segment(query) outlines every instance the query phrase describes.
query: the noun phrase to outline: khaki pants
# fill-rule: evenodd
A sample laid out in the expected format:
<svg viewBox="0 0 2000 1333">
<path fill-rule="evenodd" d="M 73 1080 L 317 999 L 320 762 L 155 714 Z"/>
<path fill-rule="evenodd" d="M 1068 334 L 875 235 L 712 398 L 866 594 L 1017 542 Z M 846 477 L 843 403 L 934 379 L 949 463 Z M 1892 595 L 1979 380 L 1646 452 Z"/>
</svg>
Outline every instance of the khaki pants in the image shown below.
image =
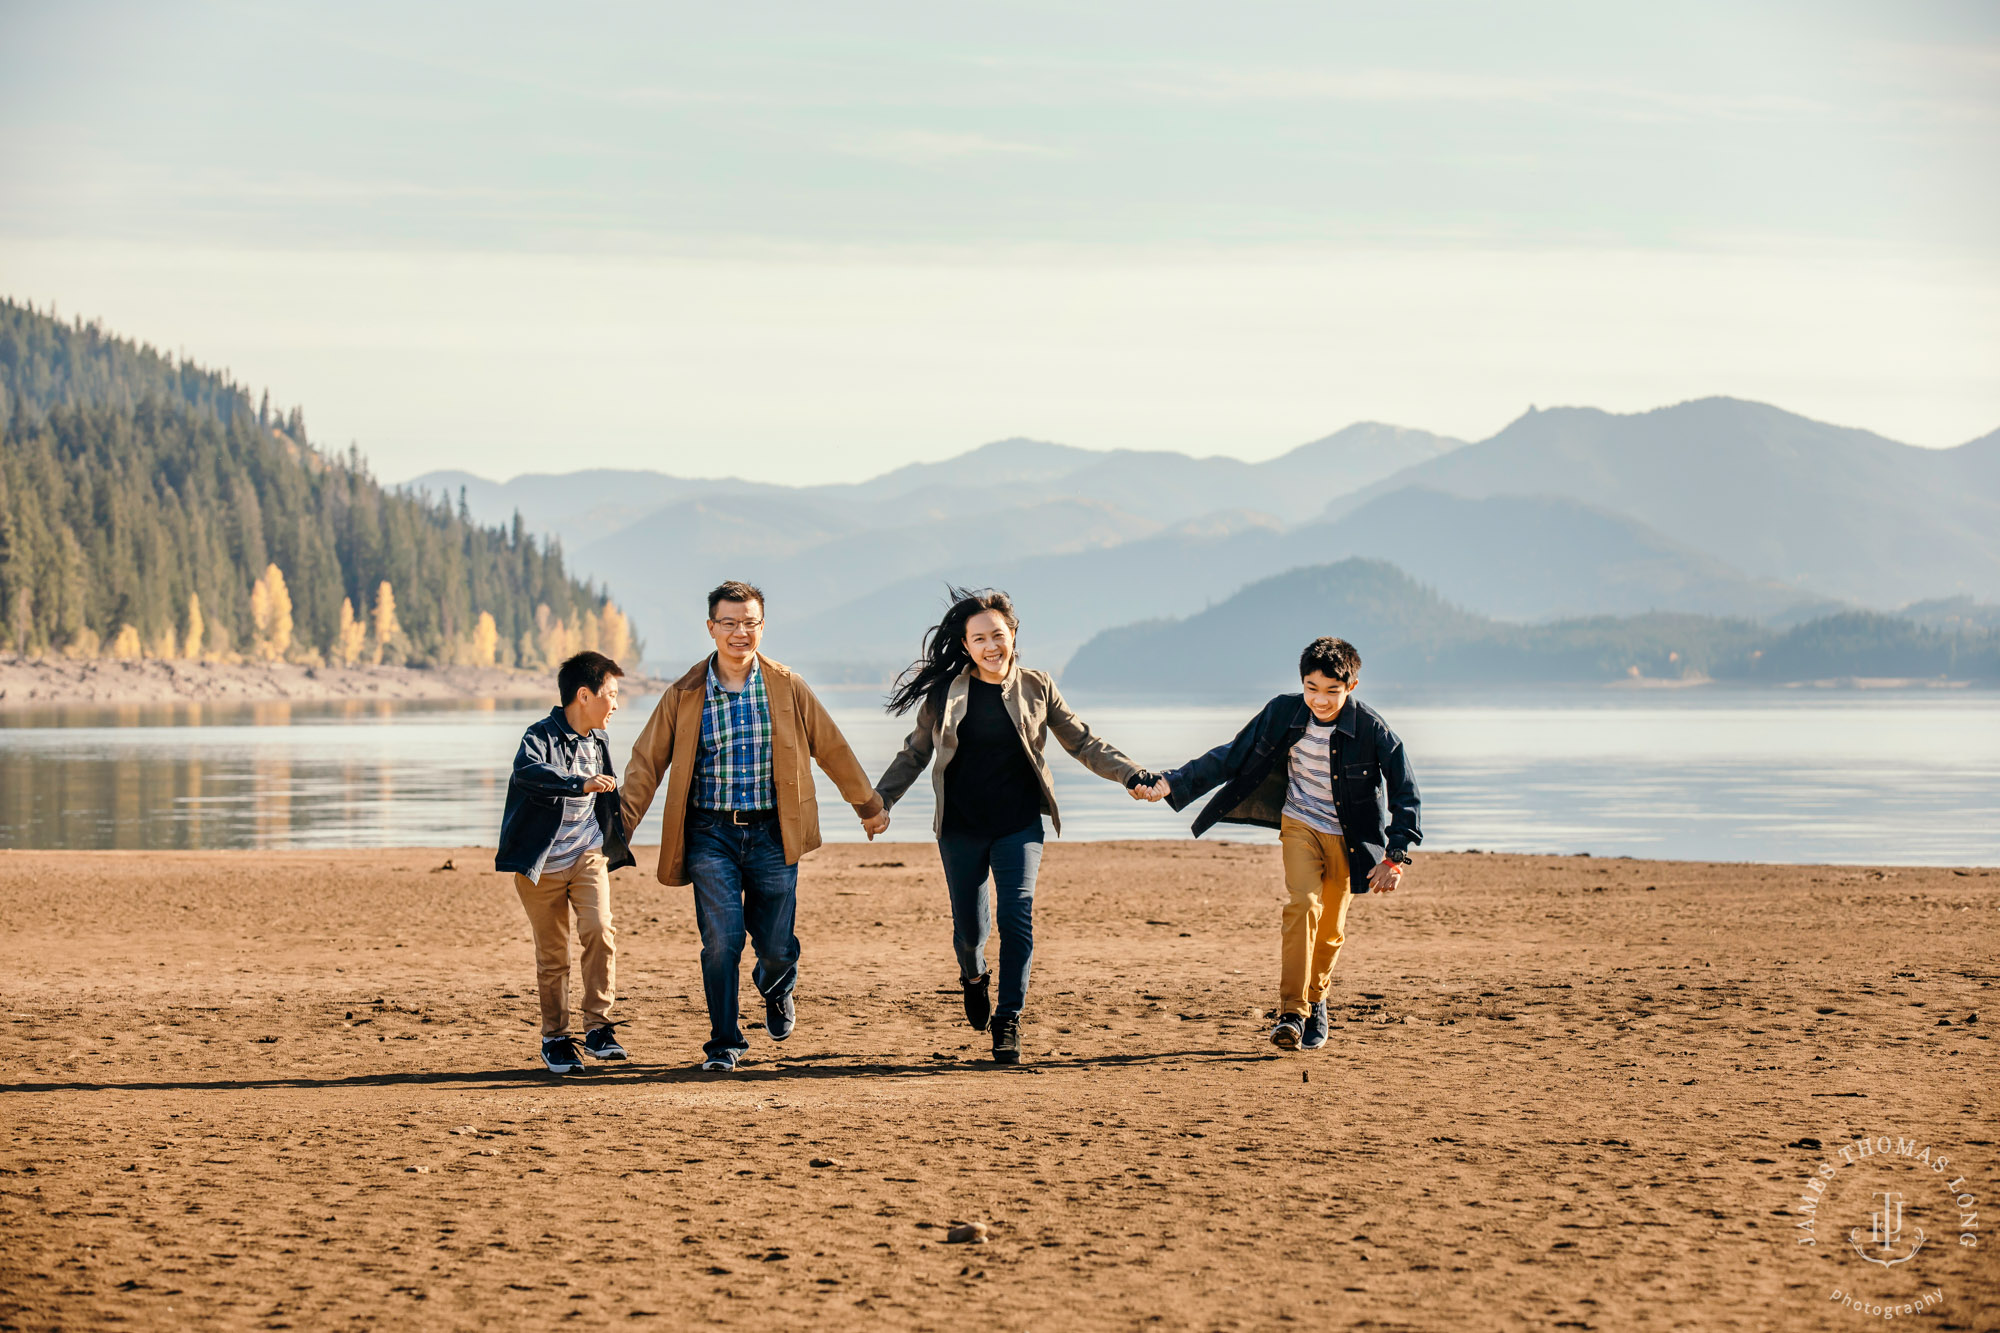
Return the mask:
<svg viewBox="0 0 2000 1333">
<path fill-rule="evenodd" d="M 534 933 L 542 1037 L 569 1034 L 569 916 L 573 908 L 581 944 L 583 988 L 581 1016 L 586 1030 L 608 1023 L 615 993 L 615 943 L 607 856 L 601 850 L 586 853 L 565 870 L 544 871 L 537 885 L 518 873 L 513 879 Z"/>
<path fill-rule="evenodd" d="M 1289 898 L 1282 917 L 1280 1013 L 1303 1015 L 1327 995 L 1339 950 L 1344 942 L 1344 925 L 1351 896 L 1348 859 L 1342 838 L 1318 831 L 1292 818 L 1282 817 L 1280 833 L 1282 857 Z"/>
</svg>

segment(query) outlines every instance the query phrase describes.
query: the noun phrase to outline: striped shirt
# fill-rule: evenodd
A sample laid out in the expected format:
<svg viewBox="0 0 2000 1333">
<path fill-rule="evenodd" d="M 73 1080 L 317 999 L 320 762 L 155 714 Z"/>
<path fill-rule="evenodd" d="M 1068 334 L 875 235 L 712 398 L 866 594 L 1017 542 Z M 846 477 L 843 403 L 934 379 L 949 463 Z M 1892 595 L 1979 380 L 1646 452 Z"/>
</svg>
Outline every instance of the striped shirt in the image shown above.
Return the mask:
<svg viewBox="0 0 2000 1333">
<path fill-rule="evenodd" d="M 1335 804 L 1331 765 L 1331 739 L 1334 726 L 1309 722 L 1304 735 L 1290 750 L 1287 794 L 1282 814 L 1328 835 L 1339 836 L 1342 830 Z"/>
<path fill-rule="evenodd" d="M 565 870 L 587 853 L 602 848 L 603 832 L 596 816 L 596 794 L 564 798 L 563 818 L 544 863 L 544 872 Z M 587 779 L 602 773 L 601 752 L 594 736 L 571 733 L 567 736 L 568 770 L 572 775 Z"/>
<path fill-rule="evenodd" d="M 754 657 L 744 689 L 734 694 L 723 689 L 717 676 L 713 659 L 710 663 L 693 780 L 692 803 L 697 808 L 716 810 L 765 810 L 775 808 L 772 727 L 768 699 L 759 661 Z"/>
</svg>

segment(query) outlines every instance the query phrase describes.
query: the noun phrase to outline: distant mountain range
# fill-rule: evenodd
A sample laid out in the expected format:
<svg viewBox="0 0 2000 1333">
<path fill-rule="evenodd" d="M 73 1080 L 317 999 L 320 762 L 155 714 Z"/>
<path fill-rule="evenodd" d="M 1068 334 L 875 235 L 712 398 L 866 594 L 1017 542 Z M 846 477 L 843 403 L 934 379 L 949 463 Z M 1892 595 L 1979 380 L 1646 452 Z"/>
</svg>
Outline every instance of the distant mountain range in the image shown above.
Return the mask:
<svg viewBox="0 0 2000 1333">
<path fill-rule="evenodd" d="M 1365 510 L 1378 495 L 1416 484 L 1470 499 L 1541 494 L 1562 496 L 1637 520 L 1752 577 L 1880 608 L 1946 594 L 2000 595 L 2000 431 L 1953 449 L 1931 450 L 1896 443 L 1871 433 L 1817 423 L 1763 404 L 1715 397 L 1625 417 L 1583 407 L 1530 412 L 1487 441 L 1410 467 L 1334 502 L 1327 516 L 1334 521 Z"/>
<path fill-rule="evenodd" d="M 1152 621 L 1106 630 L 1077 651 L 1062 679 L 1073 690 L 1181 695 L 1258 693 L 1296 689 L 1298 655 L 1315 637 L 1335 631 L 1362 653 L 1362 685 L 1576 683 L 1657 683 L 1709 678 L 1771 684 L 1849 677 L 1973 680 L 2000 685 L 2000 635 L 1984 629 L 1936 630 L 1908 618 L 1844 611 L 1783 629 L 1746 620 L 1671 613 L 1587 617 L 1526 625 L 1485 618 L 1453 605 L 1385 561 L 1350 560 L 1295 570 L 1256 582 L 1214 607 L 1183 619 Z"/>
<path fill-rule="evenodd" d="M 1782 630 L 1846 609 L 1894 610 L 1926 599 L 1976 621 L 2000 594 L 2000 431 L 1952 450 L 1924 450 L 1740 400 L 1713 398 L 1628 416 L 1574 408 L 1533 411 L 1476 444 L 1380 424 L 1359 424 L 1263 463 L 1145 451 L 1100 451 L 1016 438 L 848 485 L 799 487 L 632 472 L 583 472 L 490 482 L 459 473 L 430 473 L 410 485 L 457 496 L 487 522 L 511 518 L 561 538 L 574 567 L 602 580 L 647 629 L 657 660 L 670 663 L 703 651 L 701 592 L 725 576 L 757 580 L 771 596 L 773 653 L 803 664 L 874 680 L 912 657 L 948 582 L 1007 587 L 1022 609 L 1024 655 L 1053 669 L 1104 630 L 1149 619 L 1190 617 L 1263 578 L 1359 556 L 1388 561 L 1467 614 L 1509 623 L 1657 613 L 1729 618 Z"/>
</svg>

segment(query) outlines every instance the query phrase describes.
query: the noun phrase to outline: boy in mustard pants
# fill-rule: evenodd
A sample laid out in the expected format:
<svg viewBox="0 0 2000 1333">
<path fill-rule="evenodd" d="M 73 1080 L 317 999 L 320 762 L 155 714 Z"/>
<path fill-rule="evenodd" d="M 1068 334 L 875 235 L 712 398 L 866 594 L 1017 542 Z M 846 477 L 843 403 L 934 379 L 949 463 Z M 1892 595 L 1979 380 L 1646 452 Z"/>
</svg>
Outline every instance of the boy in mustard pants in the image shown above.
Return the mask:
<svg viewBox="0 0 2000 1333">
<path fill-rule="evenodd" d="M 1374 710 L 1353 697 L 1362 661 L 1354 647 L 1341 638 L 1321 637 L 1306 647 L 1300 659 L 1301 693 L 1277 695 L 1231 741 L 1166 774 L 1137 794 L 1184 809 L 1207 791 L 1222 787 L 1192 825 L 1196 837 L 1220 821 L 1279 828 L 1288 898 L 1282 921 L 1279 1016 L 1270 1040 L 1282 1049 L 1319 1049 L 1328 1041 L 1327 996 L 1353 893 L 1394 891 L 1411 861 L 1409 849 L 1421 842 L 1419 793 L 1402 742 Z"/>
</svg>

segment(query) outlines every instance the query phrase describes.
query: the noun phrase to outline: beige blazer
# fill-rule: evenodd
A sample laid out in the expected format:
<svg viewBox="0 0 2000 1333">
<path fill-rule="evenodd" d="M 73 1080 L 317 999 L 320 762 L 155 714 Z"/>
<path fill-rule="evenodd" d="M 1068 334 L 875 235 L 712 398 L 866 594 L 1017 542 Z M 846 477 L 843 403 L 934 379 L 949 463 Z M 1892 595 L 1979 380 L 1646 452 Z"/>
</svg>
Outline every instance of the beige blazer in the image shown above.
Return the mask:
<svg viewBox="0 0 2000 1333">
<path fill-rule="evenodd" d="M 1020 668 L 1017 660 L 1002 683 L 1003 700 L 1040 783 L 1042 812 L 1050 817 L 1058 835 L 1062 831 L 1050 773 L 1044 755 L 1046 739 L 1052 733 L 1067 752 L 1096 775 L 1122 783 L 1143 770 L 1092 730 L 1070 709 L 1048 673 Z M 945 801 L 945 774 L 957 750 L 957 726 L 964 717 L 976 668 L 969 664 L 947 689 L 941 716 L 928 698 L 919 708 L 915 727 L 874 788 L 888 807 L 893 807 L 929 763 L 936 800 L 934 832 L 942 832 Z"/>
</svg>

